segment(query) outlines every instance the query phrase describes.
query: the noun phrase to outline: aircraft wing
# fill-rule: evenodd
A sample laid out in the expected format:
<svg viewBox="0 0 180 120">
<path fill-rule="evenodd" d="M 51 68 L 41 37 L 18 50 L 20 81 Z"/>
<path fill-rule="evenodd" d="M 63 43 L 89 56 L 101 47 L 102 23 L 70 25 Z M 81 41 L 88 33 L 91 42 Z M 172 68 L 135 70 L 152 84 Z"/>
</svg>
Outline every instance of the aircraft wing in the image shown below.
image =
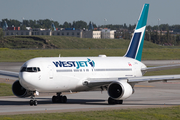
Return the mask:
<svg viewBox="0 0 180 120">
<path fill-rule="evenodd" d="M 88 80 L 84 82 L 83 85 L 85 85 L 89 87 L 107 86 L 111 83 L 116 82 L 123 80 L 127 80 L 128 83 L 132 83 L 147 82 L 157 82 L 162 81 L 166 82 L 170 80 L 180 80 L 180 75 L 159 75 L 157 76 L 149 76 L 135 77 L 119 78 L 92 78 L 86 79 Z"/>
<path fill-rule="evenodd" d="M 19 78 L 19 73 L 17 72 L 12 72 L 8 71 L 0 70 L 0 75 L 6 76 L 10 77 Z"/>
<path fill-rule="evenodd" d="M 176 64 L 172 65 L 160 66 L 154 67 L 150 67 L 144 68 L 140 71 L 146 72 L 153 71 L 165 70 L 169 69 L 180 68 L 180 64 Z"/>
<path fill-rule="evenodd" d="M 118 81 L 118 78 L 89 78 L 82 84 L 87 86 L 90 87 L 106 86 L 110 84 L 110 83 Z"/>
<path fill-rule="evenodd" d="M 165 81 L 172 80 L 180 80 L 180 75 L 160 75 L 158 76 L 147 76 L 137 77 L 127 78 L 127 79 L 129 83 L 133 83 L 134 81 L 134 83 L 143 82 L 148 82 L 146 81 L 151 82 Z"/>
</svg>

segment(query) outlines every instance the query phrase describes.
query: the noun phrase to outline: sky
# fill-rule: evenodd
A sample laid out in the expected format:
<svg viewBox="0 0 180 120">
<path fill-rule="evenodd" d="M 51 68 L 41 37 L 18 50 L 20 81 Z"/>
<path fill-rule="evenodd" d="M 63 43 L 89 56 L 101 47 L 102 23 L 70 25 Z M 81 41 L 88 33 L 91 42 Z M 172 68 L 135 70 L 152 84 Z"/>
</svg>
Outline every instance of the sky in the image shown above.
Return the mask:
<svg viewBox="0 0 180 120">
<path fill-rule="evenodd" d="M 22 21 L 22 17 L 27 20 L 52 19 L 62 24 L 66 21 L 71 23 L 74 21 L 82 20 L 88 23 L 91 21 L 98 25 L 111 24 L 115 25 L 116 24 L 122 24 L 126 23 L 127 25 L 132 24 L 136 24 L 140 14 L 143 4 L 148 3 L 150 4 L 149 13 L 148 18 L 147 25 L 158 25 L 158 19 L 160 19 L 159 24 L 167 24 L 171 25 L 180 24 L 180 0 L 1 0 L 0 5 L 0 20 L 7 18 L 8 19 L 14 19 Z M 105 23 L 104 19 L 108 19 Z"/>
</svg>

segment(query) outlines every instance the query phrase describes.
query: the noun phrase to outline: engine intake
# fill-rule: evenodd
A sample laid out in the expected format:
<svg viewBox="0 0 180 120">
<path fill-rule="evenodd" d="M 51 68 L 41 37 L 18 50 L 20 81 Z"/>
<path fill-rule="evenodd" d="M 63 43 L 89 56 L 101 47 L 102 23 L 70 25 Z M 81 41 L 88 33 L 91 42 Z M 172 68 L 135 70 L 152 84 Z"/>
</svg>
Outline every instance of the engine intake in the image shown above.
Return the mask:
<svg viewBox="0 0 180 120">
<path fill-rule="evenodd" d="M 110 97 L 116 100 L 122 100 L 127 98 L 131 95 L 133 94 L 133 90 L 132 86 L 128 83 L 126 82 L 128 81 L 122 81 L 118 82 L 115 82 L 110 84 L 108 88 L 108 93 Z"/>
<path fill-rule="evenodd" d="M 28 97 L 32 95 L 32 91 L 29 91 L 24 88 L 20 83 L 18 79 L 17 81 L 14 82 L 12 86 L 12 90 L 13 94 L 17 96 L 18 97 Z"/>
</svg>

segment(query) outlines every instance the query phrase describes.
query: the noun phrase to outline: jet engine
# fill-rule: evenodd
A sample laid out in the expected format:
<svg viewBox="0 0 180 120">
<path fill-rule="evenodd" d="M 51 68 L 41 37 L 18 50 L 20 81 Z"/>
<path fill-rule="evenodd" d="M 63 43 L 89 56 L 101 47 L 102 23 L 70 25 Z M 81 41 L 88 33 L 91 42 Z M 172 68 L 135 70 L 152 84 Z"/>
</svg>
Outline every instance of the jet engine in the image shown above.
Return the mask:
<svg viewBox="0 0 180 120">
<path fill-rule="evenodd" d="M 16 95 L 18 97 L 27 97 L 31 96 L 33 92 L 31 91 L 29 91 L 22 87 L 22 86 L 19 81 L 20 80 L 18 80 L 14 82 L 12 86 L 12 90 L 15 96 Z"/>
<path fill-rule="evenodd" d="M 127 98 L 131 95 L 133 94 L 133 90 L 132 86 L 128 83 L 126 82 L 128 81 L 121 81 L 117 82 L 114 82 L 109 85 L 108 89 L 108 93 L 110 97 L 116 100 L 122 100 Z"/>
</svg>

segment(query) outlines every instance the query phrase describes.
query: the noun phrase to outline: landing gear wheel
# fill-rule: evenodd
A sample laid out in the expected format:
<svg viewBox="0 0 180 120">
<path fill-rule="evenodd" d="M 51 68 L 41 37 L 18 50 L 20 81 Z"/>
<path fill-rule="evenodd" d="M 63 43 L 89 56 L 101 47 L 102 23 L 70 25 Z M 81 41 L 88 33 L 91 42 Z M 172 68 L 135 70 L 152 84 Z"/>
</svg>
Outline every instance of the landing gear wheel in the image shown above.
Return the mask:
<svg viewBox="0 0 180 120">
<path fill-rule="evenodd" d="M 120 102 L 117 104 L 123 104 L 123 100 L 117 100 Z"/>
<path fill-rule="evenodd" d="M 37 104 L 37 100 L 34 100 L 34 106 L 37 106 L 38 102 Z"/>
<path fill-rule="evenodd" d="M 67 101 L 67 97 L 65 96 L 60 95 L 60 93 L 57 93 L 57 96 L 53 96 L 52 99 L 52 103 L 66 103 Z"/>
<path fill-rule="evenodd" d="M 33 106 L 37 106 L 37 99 L 36 101 L 35 96 L 36 92 L 39 93 L 36 91 L 35 91 L 31 93 L 31 100 L 29 101 L 29 105 L 31 106 L 35 105 Z"/>
<path fill-rule="evenodd" d="M 32 105 L 37 106 L 38 102 L 37 104 L 37 100 L 30 100 L 29 104 L 31 105 L 29 106 L 34 106 Z"/>
<path fill-rule="evenodd" d="M 52 102 L 55 103 L 56 103 L 56 97 L 58 96 L 53 96 L 52 98 Z"/>
<path fill-rule="evenodd" d="M 115 100 L 110 97 L 108 99 L 108 104 L 112 104 L 110 105 L 115 104 L 122 104 L 123 102 L 123 100 Z"/>
<path fill-rule="evenodd" d="M 66 103 L 67 101 L 67 97 L 66 96 L 62 96 L 62 103 Z"/>
<path fill-rule="evenodd" d="M 110 105 L 115 104 L 115 100 L 110 97 L 108 99 L 108 104 L 112 104 Z"/>
<path fill-rule="evenodd" d="M 31 105 L 29 106 L 33 106 L 34 102 L 33 100 L 30 100 L 29 104 Z"/>
</svg>

